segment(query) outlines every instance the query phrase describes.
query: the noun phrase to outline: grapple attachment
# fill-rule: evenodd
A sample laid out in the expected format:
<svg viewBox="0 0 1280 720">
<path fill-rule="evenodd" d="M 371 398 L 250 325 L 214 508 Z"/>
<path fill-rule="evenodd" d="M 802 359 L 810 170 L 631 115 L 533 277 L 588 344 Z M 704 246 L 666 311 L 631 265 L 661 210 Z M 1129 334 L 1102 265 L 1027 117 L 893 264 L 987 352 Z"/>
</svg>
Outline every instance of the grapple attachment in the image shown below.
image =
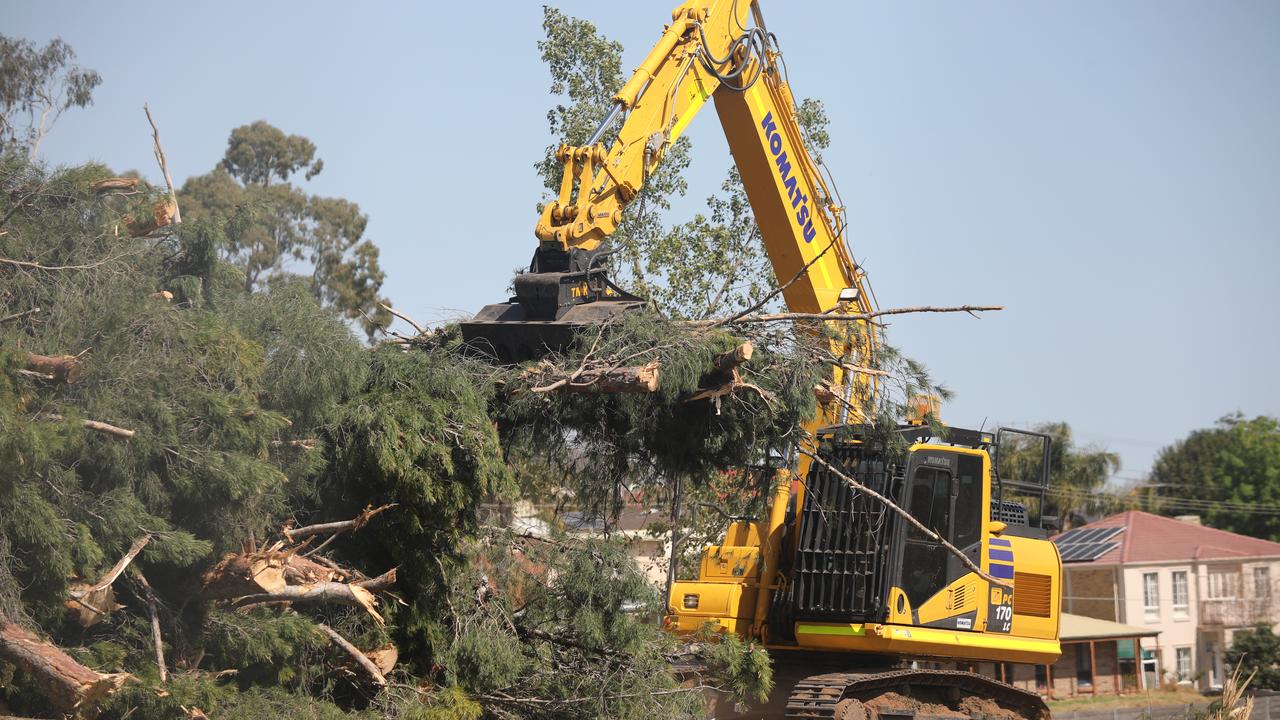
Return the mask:
<svg viewBox="0 0 1280 720">
<path fill-rule="evenodd" d="M 610 280 L 605 269 L 593 266 L 603 253 L 564 252 L 540 249 L 535 255 L 530 271 L 516 276 L 513 285 L 516 295 L 506 302 L 486 306 L 472 319 L 461 324 L 462 335 L 470 350 L 505 364 L 520 363 L 569 346 L 579 330 L 605 324 L 628 312 L 644 307 L 644 300 L 621 289 Z"/>
</svg>

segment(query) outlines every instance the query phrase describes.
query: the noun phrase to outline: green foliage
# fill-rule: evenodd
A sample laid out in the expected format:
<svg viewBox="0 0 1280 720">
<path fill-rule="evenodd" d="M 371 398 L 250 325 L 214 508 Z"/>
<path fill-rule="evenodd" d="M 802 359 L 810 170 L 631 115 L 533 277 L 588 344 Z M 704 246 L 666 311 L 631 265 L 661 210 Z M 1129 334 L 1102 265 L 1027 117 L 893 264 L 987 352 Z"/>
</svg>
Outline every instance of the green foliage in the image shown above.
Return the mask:
<svg viewBox="0 0 1280 720">
<path fill-rule="evenodd" d="M 163 687 L 164 693 L 155 692 L 157 688 L 133 684 L 108 699 L 102 706 L 100 720 L 167 720 L 190 717 L 189 708 L 197 708 L 212 718 L 234 718 L 238 720 L 277 720 L 284 717 L 293 720 L 356 720 L 360 718 L 371 720 L 376 716 L 371 713 L 348 712 L 333 703 L 275 687 L 255 687 L 242 690 L 206 675 L 176 675 Z"/>
<path fill-rule="evenodd" d="M 421 653 L 421 662 L 430 663 L 431 649 L 438 640 L 440 617 L 439 595 L 444 571 L 441 559 L 454 557 L 462 542 L 476 532 L 478 506 L 484 499 L 507 496 L 514 486 L 508 469 L 502 461 L 496 430 L 488 415 L 488 401 L 493 389 L 468 372 L 466 360 L 443 353 L 409 352 L 387 344 L 367 352 L 369 367 L 364 386 L 345 403 L 339 416 L 325 434 L 331 450 L 322 495 L 327 512 L 350 518 L 364 506 L 393 502 L 399 504 L 360 534 L 356 552 L 376 559 L 379 571 L 394 566 L 400 567 L 400 584 L 409 598 L 409 607 L 400 612 L 399 632 L 403 650 Z"/>
<path fill-rule="evenodd" d="M 1280 690 L 1280 638 L 1274 633 L 1270 624 L 1262 623 L 1252 627 L 1234 631 L 1232 643 L 1224 653 L 1224 663 L 1226 667 L 1234 668 L 1240 666 L 1243 677 L 1248 677 L 1251 673 L 1255 673 L 1250 687 L 1271 690 Z"/>
<path fill-rule="evenodd" d="M 136 586 L 122 578 L 114 588 L 126 609 L 86 633 L 63 625 L 68 585 L 74 579 L 97 579 L 139 536 L 154 536 L 136 561 L 160 595 L 162 627 L 171 660 L 205 656 L 218 669 L 238 669 L 236 685 L 311 686 L 333 660 L 327 639 L 317 635 L 313 622 L 300 616 L 205 614 L 201 603 L 190 603 L 201 573 L 220 551 L 238 550 L 247 539 L 263 536 L 314 494 L 325 456 L 296 450 L 276 442 L 311 437 L 339 416 L 339 399 L 360 389 L 367 354 L 340 319 L 319 307 L 306 288 L 284 282 L 248 295 L 234 272 L 216 258 L 237 221 L 197 220 L 166 236 L 134 239 L 121 231 L 125 216 L 147 207 L 158 195 L 144 182 L 139 195 L 99 193 L 91 185 L 112 173 L 96 164 L 50 172 L 11 155 L 0 160 L 0 216 L 9 216 L 0 243 L 0 317 L 40 309 L 0 324 L 0 498 L 0 613 L 20 621 L 35 620 L 92 666 L 155 679 L 149 623 Z M 300 716 L 333 717 L 338 708 L 275 690 L 240 692 L 212 681 L 178 680 L 173 695 L 232 709 L 229 716 L 275 716 L 270 709 L 296 704 Z M 81 355 L 82 378 L 71 384 L 44 381 L 23 373 L 28 353 Z M 117 699 L 123 715 L 130 698 L 151 717 L 172 717 L 181 701 L 162 698 L 132 690 Z M 3 693 L 13 708 L 40 707 L 40 695 L 25 692 L 21 679 Z M 135 432 L 127 440 L 83 429 L 81 418 L 108 422 Z M 172 304 L 152 295 L 167 288 L 175 292 Z"/>
<path fill-rule="evenodd" d="M 1209 502 L 1200 513 L 1207 525 L 1255 537 L 1274 540 L 1280 539 L 1280 517 L 1258 513 L 1239 513 L 1215 503 L 1269 507 L 1280 507 L 1280 424 L 1274 417 L 1262 416 L 1250 419 L 1236 413 L 1220 419 L 1215 427 L 1193 431 L 1188 437 L 1161 451 L 1155 461 L 1150 478 L 1156 493 L 1156 507 L 1169 514 L 1181 514 L 1178 504 L 1159 505 L 1159 498 L 1190 499 Z"/>
<path fill-rule="evenodd" d="M 103 80 L 97 72 L 71 64 L 75 57 L 74 49 L 60 38 L 54 38 L 41 49 L 28 40 L 0 35 L 0 153 L 25 153 L 34 158 L 42 139 L 63 112 L 72 107 L 85 107 L 92 103 L 92 92 Z"/>
<path fill-rule="evenodd" d="M 232 130 L 223 162 L 210 173 L 186 180 L 179 198 L 185 215 L 191 219 L 214 218 L 227 225 L 227 241 L 219 251 L 242 270 L 246 291 L 276 280 L 303 275 L 313 295 L 365 329 L 370 335 L 391 321 L 379 294 L 385 275 L 380 267 L 377 248 L 364 235 L 368 220 L 356 204 L 344 199 L 309 195 L 290 181 L 300 171 L 308 181 L 323 169 L 314 144 L 304 137 L 286 134 L 262 120 Z"/>
<path fill-rule="evenodd" d="M 733 349 L 742 339 L 722 331 L 692 327 L 648 313 L 636 313 L 595 336 L 584 337 L 575 349 L 546 361 L 568 373 L 588 358 L 631 358 L 625 364 L 660 363 L 660 387 L 654 394 L 530 392 L 527 385 L 509 384 L 497 410 L 507 451 L 545 457 L 572 469 L 573 488 L 585 502 L 623 477 L 636 482 L 662 482 L 678 476 L 701 480 L 721 470 L 757 461 L 767 449 L 786 446 L 798 426 L 817 412 L 813 388 L 824 369 L 812 356 L 784 343 L 757 342 L 754 358 L 740 368 L 742 379 L 754 388 L 741 387 L 719 399 L 690 400 L 708 382 L 715 355 Z"/>
<path fill-rule="evenodd" d="M 710 668 L 704 680 L 713 686 L 736 689 L 744 697 L 763 697 L 771 683 L 767 655 L 735 639 L 707 633 L 686 646 L 659 630 L 651 618 L 660 605 L 656 591 L 638 570 L 624 543 L 616 540 L 531 539 L 493 530 L 469 548 L 467 571 L 450 574 L 448 603 L 456 632 L 441 656 L 452 684 L 501 715 L 536 718 L 590 718 L 695 717 L 705 712 L 700 688 L 683 686 L 671 662 L 679 657 Z"/>
<path fill-rule="evenodd" d="M 205 631 L 202 636 L 202 647 L 208 654 L 210 667 L 237 670 L 235 681 L 243 687 L 250 684 L 297 686 L 309 671 L 307 658 L 329 645 L 328 639 L 310 619 L 296 614 L 280 615 L 270 610 L 256 609 L 246 614 L 214 610 L 205 620 Z"/>
<path fill-rule="evenodd" d="M 296 135 L 287 135 L 267 122 L 260 120 L 249 125 L 238 127 L 232 131 L 222 165 L 229 173 L 247 185 L 269 185 L 273 179 L 287 182 L 293 174 L 306 170 L 305 179 L 310 180 L 323 169 L 323 161 L 315 157 L 316 147 L 309 139 Z"/>
</svg>

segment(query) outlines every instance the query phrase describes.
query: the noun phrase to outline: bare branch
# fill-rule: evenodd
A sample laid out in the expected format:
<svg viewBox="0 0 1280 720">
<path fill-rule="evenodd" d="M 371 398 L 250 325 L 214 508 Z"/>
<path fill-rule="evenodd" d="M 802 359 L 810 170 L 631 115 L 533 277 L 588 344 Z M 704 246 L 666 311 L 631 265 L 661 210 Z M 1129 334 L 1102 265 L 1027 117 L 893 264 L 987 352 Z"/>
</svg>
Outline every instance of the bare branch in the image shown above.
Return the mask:
<svg viewBox="0 0 1280 720">
<path fill-rule="evenodd" d="M 151 586 L 138 568 L 133 568 L 131 574 L 143 590 L 150 617 L 154 650 L 159 673 L 160 683 L 167 683 L 168 677 L 163 649 L 163 642 L 157 609 L 157 598 Z"/>
<path fill-rule="evenodd" d="M 291 542 L 295 542 L 303 538 L 326 533 L 338 533 L 348 531 L 356 531 L 363 527 L 371 518 L 389 509 L 396 507 L 397 503 L 389 503 L 376 508 L 368 506 L 355 518 L 348 520 L 317 524 L 292 529 L 286 528 L 282 530 L 283 536 Z"/>
<path fill-rule="evenodd" d="M 409 324 L 414 328 L 418 335 L 422 335 L 426 332 L 423 326 L 408 316 L 394 309 L 389 305 L 385 303 L 379 302 L 378 305 L 391 314 Z"/>
<path fill-rule="evenodd" d="M 73 599 L 79 599 L 98 591 L 103 590 L 114 583 L 130 564 L 152 539 L 152 534 L 147 534 L 134 542 L 124 556 L 95 584 L 83 590 L 69 593 Z"/>
<path fill-rule="evenodd" d="M 80 421 L 84 428 L 123 439 L 130 439 L 135 435 L 135 431 L 98 421 L 85 419 Z M 43 416 L 51 420 L 58 421 L 66 421 L 65 416 L 55 413 L 50 413 Z"/>
<path fill-rule="evenodd" d="M 826 246 L 823 250 L 810 260 L 789 280 L 769 293 L 758 302 L 730 317 L 710 322 L 711 327 L 716 327 L 733 323 L 758 311 L 770 301 L 779 295 L 791 286 L 807 273 L 810 268 L 815 264 L 841 239 L 837 234 Z"/>
<path fill-rule="evenodd" d="M 696 321 L 691 324 L 715 326 L 723 324 L 739 324 L 815 320 L 841 322 L 851 322 L 866 321 L 885 316 L 916 313 L 951 313 L 962 312 L 972 314 L 978 312 L 1004 310 L 1003 306 L 985 306 L 964 305 L 947 307 L 923 306 L 896 308 L 876 311 L 868 313 L 780 313 L 756 315 L 740 317 L 731 321 L 727 320 Z"/>
<path fill-rule="evenodd" d="M 20 319 L 27 316 L 39 313 L 42 308 L 36 307 L 31 308 L 31 309 L 6 316 L 0 318 L 0 324 Z"/>
<path fill-rule="evenodd" d="M 384 687 L 387 683 L 386 679 L 373 662 L 362 652 L 342 636 L 326 624 L 321 623 L 317 626 L 337 645 L 349 654 L 353 659 L 370 677 L 378 687 Z"/>
<path fill-rule="evenodd" d="M 166 162 L 166 157 L 161 145 L 158 128 L 147 106 L 144 102 L 144 111 L 153 131 L 154 154 L 161 169 L 169 192 L 169 201 L 172 208 L 172 218 L 170 224 L 179 225 L 182 221 L 177 201 L 174 183 Z"/>
</svg>

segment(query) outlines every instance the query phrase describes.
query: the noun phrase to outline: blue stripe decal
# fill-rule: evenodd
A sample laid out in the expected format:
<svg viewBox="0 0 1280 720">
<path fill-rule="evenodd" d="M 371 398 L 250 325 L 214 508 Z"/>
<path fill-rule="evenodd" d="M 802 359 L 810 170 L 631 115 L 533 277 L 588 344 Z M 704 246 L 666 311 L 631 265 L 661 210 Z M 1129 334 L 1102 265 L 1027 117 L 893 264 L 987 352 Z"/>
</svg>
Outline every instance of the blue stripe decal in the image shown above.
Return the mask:
<svg viewBox="0 0 1280 720">
<path fill-rule="evenodd" d="M 989 538 L 989 545 L 995 546 L 1006 547 L 1011 547 L 1011 541 L 1007 539 L 997 538 Z"/>
<path fill-rule="evenodd" d="M 1005 564 L 989 563 L 989 574 L 993 577 L 1000 579 L 1007 579 L 1012 580 L 1014 575 L 1014 566 Z"/>
<path fill-rule="evenodd" d="M 1012 550 L 1004 550 L 993 548 L 988 549 L 988 558 L 991 560 L 996 560 L 1012 562 L 1014 561 L 1014 555 Z"/>
</svg>

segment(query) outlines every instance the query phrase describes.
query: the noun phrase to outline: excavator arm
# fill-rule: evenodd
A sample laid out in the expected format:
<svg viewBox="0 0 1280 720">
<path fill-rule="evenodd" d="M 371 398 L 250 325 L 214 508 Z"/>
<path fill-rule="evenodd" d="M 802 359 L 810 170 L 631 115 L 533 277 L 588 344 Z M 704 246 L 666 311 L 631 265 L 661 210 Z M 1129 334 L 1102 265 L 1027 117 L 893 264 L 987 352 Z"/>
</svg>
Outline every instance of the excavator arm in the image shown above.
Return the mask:
<svg viewBox="0 0 1280 720">
<path fill-rule="evenodd" d="M 561 145 L 555 154 L 564 167 L 558 196 L 545 206 L 534 231 L 539 243 L 529 270 L 514 280 L 516 296 L 506 303 L 489 306 L 462 328 L 469 342 L 505 361 L 519 361 L 567 344 L 577 328 L 598 324 L 644 303 L 612 283 L 601 261 L 626 211 L 669 150 L 709 99 L 713 99 L 787 305 L 795 313 L 868 312 L 874 303 L 864 277 L 847 248 L 839 201 L 806 147 L 775 41 L 765 28 L 757 3 L 746 0 L 689 0 L 675 9 L 659 41 L 617 94 L 598 129 L 584 146 Z M 869 324 L 831 323 L 847 336 L 832 345 L 833 359 L 848 365 L 868 362 L 875 350 L 876 336 Z M 830 383 L 839 407 L 857 406 L 851 395 L 870 391 L 868 375 L 846 383 L 838 365 Z M 835 409 L 820 420 L 835 421 L 842 413 Z M 616 136 L 606 136 L 622 117 Z"/>
<path fill-rule="evenodd" d="M 545 206 L 534 231 L 539 242 L 529 271 L 514 278 L 516 296 L 506 303 L 489 306 L 462 328 L 467 341 L 504 361 L 519 361 L 569 343 L 577 329 L 598 324 L 643 305 L 643 301 L 615 285 L 600 262 L 626 211 L 674 143 L 710 98 L 714 104 L 788 309 L 801 313 L 864 314 L 875 309 L 866 277 L 850 255 L 838 197 L 807 148 L 775 39 L 768 33 L 757 3 L 749 0 L 689 0 L 672 11 L 672 21 L 647 57 L 612 99 L 612 106 L 586 145 L 560 145 L 555 155 L 564 168 L 558 196 Z M 833 374 L 820 390 L 821 411 L 806 427 L 812 437 L 820 426 L 853 420 L 875 390 L 874 375 L 851 372 L 872 363 L 878 338 L 868 322 L 831 321 L 827 325 Z M 784 469 L 777 480 L 761 556 L 763 577 L 772 579 L 777 571 L 787 507 L 794 494 L 797 507 L 803 502 L 803 487 Z M 760 636 L 771 592 L 758 593 L 754 635 Z M 810 462 L 802 454 L 792 471 L 803 478 Z M 622 117 L 616 136 L 605 137 Z"/>
</svg>

